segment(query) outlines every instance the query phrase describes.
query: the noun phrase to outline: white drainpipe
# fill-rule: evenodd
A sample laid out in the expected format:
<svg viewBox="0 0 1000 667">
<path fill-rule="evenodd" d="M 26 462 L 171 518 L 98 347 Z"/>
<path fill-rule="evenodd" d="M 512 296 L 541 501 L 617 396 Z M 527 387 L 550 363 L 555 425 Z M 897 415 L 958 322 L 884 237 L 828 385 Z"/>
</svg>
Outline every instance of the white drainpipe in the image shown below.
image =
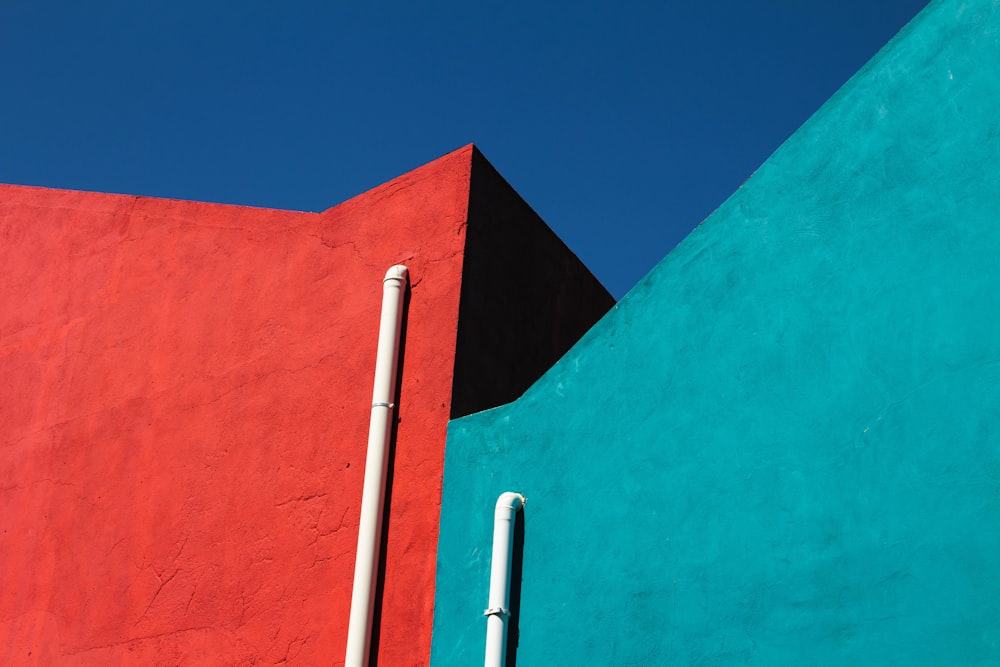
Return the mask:
<svg viewBox="0 0 1000 667">
<path fill-rule="evenodd" d="M 389 447 L 395 410 L 395 390 L 403 306 L 407 277 L 407 267 L 397 264 L 389 269 L 383 282 L 383 297 L 375 371 L 372 409 L 366 462 L 347 645 L 345 667 L 367 667 L 369 657 L 377 575 Z"/>
<path fill-rule="evenodd" d="M 523 508 L 525 497 L 518 493 L 506 492 L 499 496 L 495 509 L 494 532 L 489 595 L 489 607 L 483 612 L 487 617 L 487 627 L 485 667 L 503 667 L 506 659 L 507 629 L 509 612 L 509 597 L 515 513 Z"/>
</svg>

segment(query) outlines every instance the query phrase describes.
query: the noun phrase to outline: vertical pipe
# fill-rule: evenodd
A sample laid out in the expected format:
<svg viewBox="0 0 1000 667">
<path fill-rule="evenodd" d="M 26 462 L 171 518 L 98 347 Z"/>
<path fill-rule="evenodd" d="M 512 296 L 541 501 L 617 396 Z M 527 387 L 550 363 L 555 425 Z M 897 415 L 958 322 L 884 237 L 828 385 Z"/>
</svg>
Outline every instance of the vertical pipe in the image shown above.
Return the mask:
<svg viewBox="0 0 1000 667">
<path fill-rule="evenodd" d="M 514 523 L 516 512 L 523 508 L 525 499 L 520 493 L 506 492 L 499 496 L 495 508 L 494 530 L 489 597 L 489 607 L 483 612 L 487 617 L 487 627 L 485 667 L 503 667 L 506 659 L 507 627 L 510 614 L 509 605 L 510 580 L 513 546 Z"/>
<path fill-rule="evenodd" d="M 366 667 L 369 662 L 374 601 L 380 552 L 380 542 L 389 446 L 395 409 L 394 396 L 407 272 L 406 266 L 397 265 L 390 268 L 383 281 L 383 296 L 376 361 L 372 408 L 365 471 L 346 655 L 345 667 Z"/>
</svg>

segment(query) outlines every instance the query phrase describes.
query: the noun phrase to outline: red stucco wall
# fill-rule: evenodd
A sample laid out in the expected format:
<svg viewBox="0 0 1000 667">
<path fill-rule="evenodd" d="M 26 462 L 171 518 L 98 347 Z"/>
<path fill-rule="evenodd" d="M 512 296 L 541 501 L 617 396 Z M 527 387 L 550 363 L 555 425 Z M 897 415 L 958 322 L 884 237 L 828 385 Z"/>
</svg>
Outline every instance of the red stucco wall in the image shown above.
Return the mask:
<svg viewBox="0 0 1000 667">
<path fill-rule="evenodd" d="M 0 664 L 137 665 L 341 664 L 345 650 L 383 276 L 392 263 L 409 265 L 410 286 L 386 529 L 383 595 L 376 620 L 376 654 L 380 665 L 425 665 L 429 658 L 445 428 L 457 397 L 464 409 L 484 409 L 517 396 L 612 304 L 610 296 L 470 145 L 320 214 L 0 185 Z"/>
<path fill-rule="evenodd" d="M 343 658 L 362 481 L 382 276 L 393 262 L 409 264 L 412 283 L 402 384 L 402 396 L 387 552 L 383 628 L 406 623 L 406 642 L 390 641 L 384 628 L 380 644 L 382 665 L 424 663 L 429 647 L 441 462 L 450 395 L 472 148 L 466 148 L 320 214 L 8 186 L 0 187 L 0 481 L 0 591 L 0 663 L 125 664 L 335 663 Z"/>
</svg>

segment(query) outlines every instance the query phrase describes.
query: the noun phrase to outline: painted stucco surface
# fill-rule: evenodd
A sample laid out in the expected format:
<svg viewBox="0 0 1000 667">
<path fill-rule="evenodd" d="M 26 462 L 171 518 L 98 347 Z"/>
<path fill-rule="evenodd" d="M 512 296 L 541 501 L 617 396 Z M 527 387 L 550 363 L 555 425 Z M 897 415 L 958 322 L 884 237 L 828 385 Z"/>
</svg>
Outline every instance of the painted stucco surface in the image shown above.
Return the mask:
<svg viewBox="0 0 1000 667">
<path fill-rule="evenodd" d="M 432 540 L 436 517 L 428 510 L 439 502 L 433 485 L 422 485 L 422 467 L 440 445 L 450 392 L 450 367 L 438 361 L 454 352 L 469 160 L 454 158 L 318 215 L 131 197 L 22 188 L 3 190 L 4 279 L 2 347 L 3 407 L 3 587 L 0 645 L 4 664 L 156 664 L 239 664 L 343 658 L 367 427 L 382 276 L 389 265 L 405 259 L 419 283 L 412 288 L 409 314 L 413 321 L 402 390 L 415 406 L 402 411 L 398 435 L 411 445 L 396 456 L 398 500 L 391 509 L 410 521 L 390 534 L 386 570 L 403 570 L 405 587 L 426 590 L 434 564 L 421 553 Z M 386 594 L 384 615 L 390 625 L 401 616 L 413 623 L 416 649 L 430 622 L 429 601 L 392 590 Z M 420 186 L 430 178 L 435 195 Z"/>
<path fill-rule="evenodd" d="M 996 2 L 935 2 L 849 82 L 744 185 L 523 396 L 513 404 L 450 422 L 447 442 L 432 656 L 434 666 L 476 664 L 483 652 L 493 503 L 502 491 L 526 495 L 517 665 L 1000 665 L 1000 255 L 1000 179 L 1000 6 Z"/>
<path fill-rule="evenodd" d="M 364 467 L 382 279 L 391 264 L 408 264 L 410 282 L 385 550 L 384 589 L 377 625 L 378 661 L 386 666 L 428 663 L 445 426 L 451 411 L 461 293 L 477 287 L 463 277 L 468 229 L 480 224 L 469 215 L 472 184 L 481 178 L 500 178 L 472 165 L 482 159 L 471 145 L 320 214 L 0 185 L 0 655 L 0 664 L 337 664 L 343 662 Z M 584 289 L 606 307 L 554 345 L 545 364 L 551 364 L 611 304 L 607 294 L 574 258 L 574 272 L 552 290 Z M 522 264 L 523 280 L 509 283 L 510 289 L 538 289 L 530 279 L 549 262 L 563 262 L 568 251 L 556 241 L 535 261 Z M 504 388 L 519 394 L 543 369 L 531 368 Z M 535 309 L 527 318 L 543 330 L 551 330 L 552 314 Z M 501 362 L 522 353 L 514 343 L 500 354 Z M 519 225 L 543 225 L 537 217 L 512 221 Z"/>
</svg>

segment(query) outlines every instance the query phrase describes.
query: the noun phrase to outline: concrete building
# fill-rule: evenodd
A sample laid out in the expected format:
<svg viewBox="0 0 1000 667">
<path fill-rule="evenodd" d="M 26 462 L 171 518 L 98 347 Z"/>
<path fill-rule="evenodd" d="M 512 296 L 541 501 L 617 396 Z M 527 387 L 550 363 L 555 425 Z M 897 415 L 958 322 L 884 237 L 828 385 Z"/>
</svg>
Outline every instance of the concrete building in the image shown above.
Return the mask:
<svg viewBox="0 0 1000 667">
<path fill-rule="evenodd" d="M 0 664 L 342 664 L 346 639 L 382 281 L 388 266 L 405 263 L 410 272 L 373 654 L 378 665 L 470 665 L 483 661 L 494 501 L 505 491 L 526 495 L 515 538 L 507 665 L 991 665 L 1000 663 L 1000 384 L 1000 179 L 1000 5 L 990 0 L 939 0 L 931 4 L 799 130 L 749 180 L 617 305 L 475 149 L 468 146 L 323 213 L 302 213 L 0 185 L 0 578 Z"/>
<path fill-rule="evenodd" d="M 398 393 L 398 411 L 373 645 L 381 665 L 428 664 L 442 464 L 447 419 L 513 400 L 614 303 L 610 296 L 471 145 L 320 214 L 15 186 L 0 186 L 0 544 L 0 664 L 334 664 L 344 659 L 383 277 L 392 264 L 406 264 L 410 275 Z"/>
</svg>

